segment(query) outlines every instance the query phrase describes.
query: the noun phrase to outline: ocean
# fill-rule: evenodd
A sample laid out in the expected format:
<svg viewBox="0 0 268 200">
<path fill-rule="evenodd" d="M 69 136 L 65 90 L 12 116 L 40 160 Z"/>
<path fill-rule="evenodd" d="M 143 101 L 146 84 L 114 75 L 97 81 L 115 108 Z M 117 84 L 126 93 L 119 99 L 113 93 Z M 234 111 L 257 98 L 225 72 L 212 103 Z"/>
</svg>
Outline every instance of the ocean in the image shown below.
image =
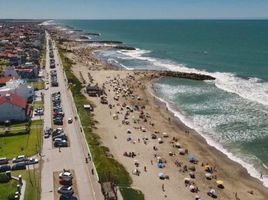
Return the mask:
<svg viewBox="0 0 268 200">
<path fill-rule="evenodd" d="M 242 164 L 252 176 L 259 178 L 268 188 L 268 20 L 262 20 L 62 20 L 56 22 L 62 25 L 69 26 L 88 32 L 101 33 L 99 37 L 92 39 L 113 40 L 121 41 L 129 46 L 136 47 L 135 51 L 118 50 L 100 51 L 95 53 L 109 62 L 128 69 L 165 69 L 208 74 L 215 77 L 216 81 L 197 81 L 173 78 L 164 78 L 157 82 L 153 86 L 156 96 L 167 104 L 168 108 L 187 125 L 194 129 L 206 139 L 208 143 L 224 153 L 230 158 Z M 260 173 L 264 174 L 261 180 Z"/>
</svg>

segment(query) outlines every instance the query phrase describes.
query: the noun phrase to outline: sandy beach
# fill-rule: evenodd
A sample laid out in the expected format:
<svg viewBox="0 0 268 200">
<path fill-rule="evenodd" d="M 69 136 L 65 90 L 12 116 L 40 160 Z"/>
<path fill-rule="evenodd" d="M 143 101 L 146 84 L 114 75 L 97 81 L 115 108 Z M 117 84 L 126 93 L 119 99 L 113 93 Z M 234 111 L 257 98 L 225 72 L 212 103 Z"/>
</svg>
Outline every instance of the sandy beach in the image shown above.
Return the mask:
<svg viewBox="0 0 268 200">
<path fill-rule="evenodd" d="M 205 140 L 197 133 L 187 127 L 183 124 L 168 111 L 164 104 L 151 95 L 153 93 L 152 86 L 153 79 L 152 78 L 152 73 L 111 69 L 110 66 L 97 60 L 91 52 L 97 48 L 79 50 L 73 47 L 75 53 L 69 53 L 66 55 L 76 63 L 73 67 L 74 74 L 86 85 L 90 83 L 104 88 L 108 104 L 102 104 L 99 97 L 89 97 L 86 93 L 85 96 L 95 104 L 94 119 L 98 122 L 94 131 L 99 135 L 104 146 L 108 147 L 112 156 L 121 163 L 123 164 L 133 179 L 133 187 L 141 190 L 144 194 L 146 199 L 195 199 L 198 195 L 202 199 L 210 199 L 207 192 L 215 190 L 218 199 L 241 199 L 245 200 L 250 199 L 265 200 L 268 196 L 268 189 L 263 186 L 260 181 L 251 177 L 241 165 L 232 161 L 223 154 L 207 144 Z M 222 180 L 224 188 L 217 187 Z M 91 75 L 93 80 L 89 80 Z"/>
</svg>

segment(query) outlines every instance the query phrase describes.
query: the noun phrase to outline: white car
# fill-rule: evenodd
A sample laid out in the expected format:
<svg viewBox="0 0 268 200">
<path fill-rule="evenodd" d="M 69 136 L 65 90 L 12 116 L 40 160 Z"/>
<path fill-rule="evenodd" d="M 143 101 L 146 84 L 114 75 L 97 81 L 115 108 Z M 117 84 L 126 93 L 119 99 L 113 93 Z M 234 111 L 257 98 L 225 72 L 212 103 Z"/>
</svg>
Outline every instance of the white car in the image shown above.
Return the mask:
<svg viewBox="0 0 268 200">
<path fill-rule="evenodd" d="M 71 173 L 69 172 L 63 172 L 59 174 L 59 178 L 67 181 L 71 180 L 73 178 Z"/>
<path fill-rule="evenodd" d="M 14 163 L 23 162 L 28 160 L 26 156 L 24 155 L 20 155 L 12 159 L 13 164 Z"/>
<path fill-rule="evenodd" d="M 38 159 L 34 158 L 29 158 L 29 159 L 25 161 L 25 164 L 29 165 L 33 164 L 37 164 L 39 162 Z"/>
</svg>

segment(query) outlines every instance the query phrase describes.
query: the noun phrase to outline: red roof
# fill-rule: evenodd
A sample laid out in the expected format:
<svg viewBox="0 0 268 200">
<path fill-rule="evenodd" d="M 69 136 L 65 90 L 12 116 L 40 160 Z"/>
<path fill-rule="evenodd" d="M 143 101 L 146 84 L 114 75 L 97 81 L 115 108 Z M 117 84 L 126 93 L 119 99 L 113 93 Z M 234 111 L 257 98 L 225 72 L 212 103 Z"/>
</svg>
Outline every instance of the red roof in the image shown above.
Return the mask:
<svg viewBox="0 0 268 200">
<path fill-rule="evenodd" d="M 4 84 L 13 78 L 14 77 L 8 76 L 4 77 L 0 77 L 0 85 L 3 85 Z"/>
<path fill-rule="evenodd" d="M 26 109 L 27 107 L 27 100 L 23 97 L 17 95 L 13 93 L 9 93 L 11 94 L 7 94 L 4 96 L 0 96 L 0 105 L 7 103 L 18 106 L 19 107 Z"/>
</svg>

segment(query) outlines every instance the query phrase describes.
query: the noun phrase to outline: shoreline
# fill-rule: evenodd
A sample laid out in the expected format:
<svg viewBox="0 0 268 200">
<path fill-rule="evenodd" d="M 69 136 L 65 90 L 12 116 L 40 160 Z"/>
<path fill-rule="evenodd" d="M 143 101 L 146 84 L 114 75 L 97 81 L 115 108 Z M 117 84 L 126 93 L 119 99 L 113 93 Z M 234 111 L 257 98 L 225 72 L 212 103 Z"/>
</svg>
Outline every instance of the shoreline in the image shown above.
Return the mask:
<svg viewBox="0 0 268 200">
<path fill-rule="evenodd" d="M 168 107 L 167 103 L 160 100 L 162 99 L 151 93 L 150 89 L 153 90 L 152 85 L 157 79 L 145 80 L 147 86 L 143 91 L 145 95 L 149 100 L 147 104 L 153 107 L 159 107 L 160 104 L 159 114 L 161 112 L 161 116 L 167 119 L 167 115 L 172 117 L 172 125 L 170 124 L 167 126 L 173 126 L 179 129 L 181 134 L 186 130 L 191 129 L 191 136 L 190 134 L 191 139 L 194 139 L 193 143 L 199 145 L 198 147 L 202 146 L 203 149 L 207 149 L 209 155 L 205 155 L 200 156 L 201 157 L 211 157 L 212 160 L 217 160 L 217 163 L 223 163 L 224 166 L 220 166 L 220 170 L 222 173 L 227 172 L 224 176 L 226 179 L 234 180 L 232 179 L 238 180 L 239 176 L 243 177 L 241 182 L 243 183 L 241 187 L 240 182 L 237 190 L 244 188 L 254 188 L 254 190 L 258 191 L 260 195 L 265 197 L 267 194 L 267 188 L 264 189 L 263 186 L 259 180 L 249 175 L 247 171 L 242 165 L 231 159 L 224 153 L 208 143 L 205 137 L 201 134 L 187 126 L 175 113 L 170 110 L 168 114 L 166 107 Z M 93 70 L 94 73 L 104 74 L 107 72 L 115 70 L 111 65 L 110 63 L 101 63 L 103 69 L 97 72 Z M 120 74 L 129 73 L 133 73 L 141 71 L 139 70 L 126 70 L 118 69 L 116 73 Z M 115 155 L 123 165 L 127 165 L 120 160 L 125 158 L 119 158 L 123 155 Z M 232 170 L 234 170 L 236 175 L 240 175 L 235 178 L 232 177 Z M 116 149 L 110 148 L 113 156 Z M 97 59 L 93 52 L 90 56 Z M 245 198 L 248 199 L 255 199 L 255 192 L 252 198 Z M 105 140 L 112 142 L 110 137 L 110 139 L 105 138 Z M 102 111 L 101 115 L 105 115 L 105 111 Z M 179 135 L 183 139 L 185 139 L 185 136 Z M 97 102 L 97 106 L 101 106 L 99 102 Z M 258 199 L 263 199 L 257 195 Z M 249 191 L 245 190 L 243 191 L 246 193 Z M 134 187 L 136 183 L 134 179 Z M 195 154 L 199 157 L 199 154 Z M 92 72 L 91 70 L 88 71 Z M 105 79 L 105 77 L 102 78 Z"/>
<path fill-rule="evenodd" d="M 179 110 L 176 111 L 169 102 L 165 100 L 160 97 L 158 97 L 153 87 L 153 84 L 160 80 L 162 78 L 159 79 L 155 79 L 148 83 L 148 91 L 153 98 L 154 96 L 157 105 L 161 105 L 163 109 L 167 110 L 171 116 L 175 119 L 174 121 L 180 125 L 178 126 L 185 126 L 185 129 L 189 129 L 192 130 L 196 137 L 209 146 L 214 148 L 214 151 L 217 151 L 222 154 L 227 158 L 224 159 L 228 159 L 240 165 L 240 167 L 241 167 L 246 170 L 249 176 L 256 180 L 256 181 L 261 183 L 264 187 L 268 188 L 268 178 L 264 177 L 263 179 L 260 179 L 260 172 L 251 164 L 244 161 L 239 157 L 230 152 L 224 147 L 219 143 L 216 142 L 212 139 L 206 136 L 194 129 L 195 128 L 190 126 L 185 122 L 183 121 L 182 117 L 185 117 L 181 114 Z"/>
</svg>

